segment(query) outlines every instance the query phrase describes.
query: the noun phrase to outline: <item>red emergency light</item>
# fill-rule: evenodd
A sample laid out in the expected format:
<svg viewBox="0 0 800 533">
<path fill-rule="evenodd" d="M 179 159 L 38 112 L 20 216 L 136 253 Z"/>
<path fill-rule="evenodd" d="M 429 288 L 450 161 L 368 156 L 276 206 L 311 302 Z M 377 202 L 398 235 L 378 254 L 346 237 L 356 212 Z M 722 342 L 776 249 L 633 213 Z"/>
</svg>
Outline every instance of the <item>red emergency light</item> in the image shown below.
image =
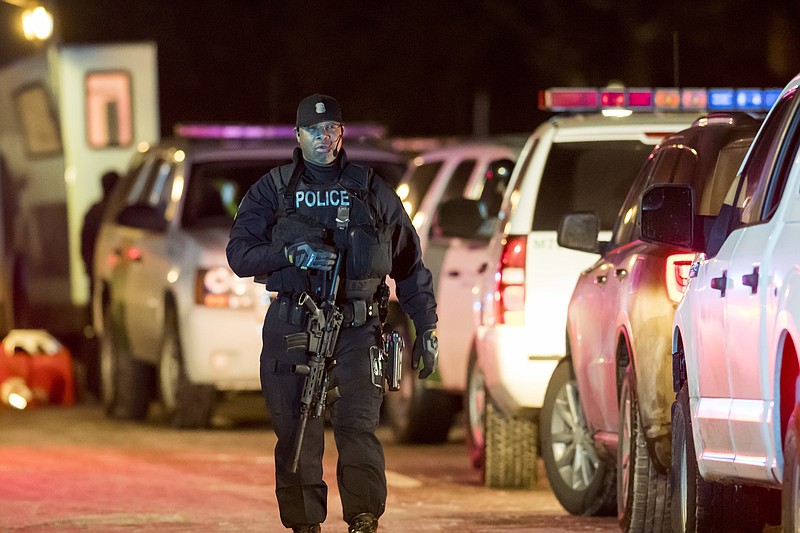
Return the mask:
<svg viewBox="0 0 800 533">
<path fill-rule="evenodd" d="M 598 109 L 600 104 L 599 93 L 597 89 L 581 88 L 553 88 L 539 93 L 539 108 L 554 111 L 593 111 Z"/>
</svg>

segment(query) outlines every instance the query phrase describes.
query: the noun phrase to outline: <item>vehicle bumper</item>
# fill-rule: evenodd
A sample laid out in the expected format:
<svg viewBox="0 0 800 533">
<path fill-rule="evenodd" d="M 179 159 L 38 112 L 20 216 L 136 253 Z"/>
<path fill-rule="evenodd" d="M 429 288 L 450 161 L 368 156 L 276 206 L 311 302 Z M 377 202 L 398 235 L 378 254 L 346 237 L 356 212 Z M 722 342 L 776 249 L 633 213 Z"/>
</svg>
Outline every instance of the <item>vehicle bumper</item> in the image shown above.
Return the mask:
<svg viewBox="0 0 800 533">
<path fill-rule="evenodd" d="M 524 327 L 509 326 L 478 327 L 477 342 L 478 363 L 484 375 L 485 385 L 492 398 L 500 409 L 506 414 L 515 415 L 530 409 L 537 409 L 542 407 L 546 390 L 551 376 L 557 364 L 565 356 L 561 354 L 543 355 L 531 354 L 527 348 L 531 346 L 530 336 Z"/>
<path fill-rule="evenodd" d="M 219 391 L 235 391 L 260 390 L 260 356 L 262 345 L 262 333 L 263 317 L 252 310 L 213 309 L 196 306 L 191 310 L 191 319 L 187 319 L 182 325 L 182 343 L 189 376 L 194 383 L 213 384 Z"/>
</svg>

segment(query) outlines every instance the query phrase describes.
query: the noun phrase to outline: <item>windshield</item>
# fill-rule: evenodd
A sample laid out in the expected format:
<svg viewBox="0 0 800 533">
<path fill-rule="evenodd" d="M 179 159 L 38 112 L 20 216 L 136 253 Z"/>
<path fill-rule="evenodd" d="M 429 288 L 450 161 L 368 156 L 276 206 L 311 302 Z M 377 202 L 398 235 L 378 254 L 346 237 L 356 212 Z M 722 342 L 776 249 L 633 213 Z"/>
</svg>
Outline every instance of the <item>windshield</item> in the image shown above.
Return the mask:
<svg viewBox="0 0 800 533">
<path fill-rule="evenodd" d="M 437 162 L 425 163 L 414 167 L 409 177 L 406 182 L 409 187 L 408 196 L 404 199 L 410 218 L 414 216 L 432 183 L 443 164 L 442 160 Z"/>
<path fill-rule="evenodd" d="M 289 159 L 283 160 L 221 161 L 193 164 L 188 182 L 182 221 L 184 227 L 230 226 L 242 197 L 253 183 L 275 166 L 290 163 Z"/>
<path fill-rule="evenodd" d="M 553 145 L 541 180 L 533 224 L 533 231 L 557 231 L 562 216 L 568 213 L 581 211 L 594 212 L 599 216 L 602 230 L 612 230 L 620 207 L 637 174 L 653 147 L 631 139 L 631 141 L 602 141 L 559 143 Z"/>
</svg>

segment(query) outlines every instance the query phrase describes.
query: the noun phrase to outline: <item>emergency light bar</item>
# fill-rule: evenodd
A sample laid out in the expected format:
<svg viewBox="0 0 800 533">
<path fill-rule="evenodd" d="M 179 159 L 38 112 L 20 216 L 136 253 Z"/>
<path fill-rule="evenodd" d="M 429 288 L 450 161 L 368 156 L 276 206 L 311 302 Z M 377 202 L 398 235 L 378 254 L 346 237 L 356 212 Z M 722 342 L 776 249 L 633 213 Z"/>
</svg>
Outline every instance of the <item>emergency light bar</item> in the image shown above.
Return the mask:
<svg viewBox="0 0 800 533">
<path fill-rule="evenodd" d="M 782 88 L 625 88 L 619 87 L 597 88 L 574 88 L 558 87 L 540 91 L 538 97 L 539 109 L 547 111 L 561 112 L 614 111 L 648 111 L 768 111 L 778 98 Z"/>
<path fill-rule="evenodd" d="M 175 125 L 173 129 L 175 135 L 186 138 L 201 139 L 295 139 L 295 126 L 287 124 L 281 125 L 260 125 L 226 124 L 183 123 Z M 386 126 L 374 124 L 355 123 L 345 125 L 346 134 L 351 137 L 363 138 L 370 137 L 385 137 L 387 133 Z"/>
</svg>

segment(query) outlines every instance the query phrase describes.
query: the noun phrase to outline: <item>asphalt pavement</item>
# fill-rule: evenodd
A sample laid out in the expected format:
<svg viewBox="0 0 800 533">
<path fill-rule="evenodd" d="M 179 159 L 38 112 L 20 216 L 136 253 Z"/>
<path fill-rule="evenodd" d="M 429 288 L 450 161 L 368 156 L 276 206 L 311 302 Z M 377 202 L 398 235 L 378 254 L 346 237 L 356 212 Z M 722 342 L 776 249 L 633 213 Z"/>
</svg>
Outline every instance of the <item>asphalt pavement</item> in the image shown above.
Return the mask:
<svg viewBox="0 0 800 533">
<path fill-rule="evenodd" d="M 154 412 L 144 424 L 106 419 L 99 406 L 49 407 L 22 412 L 0 407 L 0 532 L 121 532 L 144 531 L 208 533 L 213 532 L 283 532 L 276 503 L 272 452 L 275 442 L 259 399 L 249 398 L 219 410 L 211 430 L 179 431 L 167 427 Z M 386 450 L 389 497 L 380 525 L 380 533 L 454 531 L 471 533 L 510 532 L 618 531 L 614 517 L 572 517 L 562 509 L 549 489 L 543 475 L 534 491 L 508 491 L 487 489 L 481 485 L 478 472 L 471 467 L 463 440 L 463 429 L 455 428 L 448 444 L 404 447 L 393 443 L 389 428 L 381 428 L 380 435 Z M 329 487 L 329 516 L 322 529 L 326 533 L 345 533 L 335 476 L 336 452 L 331 432 L 326 435 L 325 479 Z"/>
</svg>

